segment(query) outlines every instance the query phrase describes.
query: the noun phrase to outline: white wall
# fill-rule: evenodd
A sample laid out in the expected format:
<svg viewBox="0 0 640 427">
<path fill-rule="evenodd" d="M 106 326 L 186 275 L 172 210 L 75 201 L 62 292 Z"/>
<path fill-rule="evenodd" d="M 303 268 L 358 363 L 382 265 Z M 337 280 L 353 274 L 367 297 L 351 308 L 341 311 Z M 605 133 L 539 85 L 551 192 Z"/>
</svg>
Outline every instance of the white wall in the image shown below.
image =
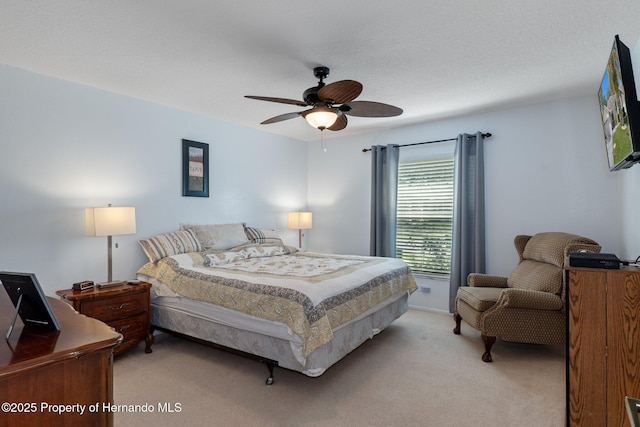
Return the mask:
<svg viewBox="0 0 640 427">
<path fill-rule="evenodd" d="M 137 235 L 114 237 L 114 279 L 133 278 L 137 269 L 146 261 L 137 241 L 160 233 L 177 230 L 181 222 L 210 223 L 245 222 L 255 226 L 276 228 L 290 244 L 297 244 L 297 232 L 286 229 L 286 211 L 306 208 L 307 189 L 306 174 L 307 143 L 276 136 L 197 115 L 0 65 L 0 270 L 35 272 L 48 296 L 82 279 L 106 281 L 107 247 L 106 237 L 86 237 L 84 233 L 84 208 L 95 206 L 136 206 Z M 183 138 L 210 144 L 210 198 L 181 197 L 181 142 Z"/>
<path fill-rule="evenodd" d="M 597 84 L 592 95 L 401 128 L 379 133 L 328 140 L 328 152 L 323 153 L 314 144 L 309 147 L 309 209 L 314 212 L 314 229 L 309 231 L 309 249 L 318 251 L 369 254 L 370 154 L 360 151 L 374 144 L 404 144 L 450 138 L 460 133 L 491 132 L 493 136 L 487 139 L 485 147 L 486 193 L 487 271 L 492 274 L 507 275 L 517 263 L 517 255 L 513 246 L 513 237 L 518 234 L 531 234 L 544 231 L 566 231 L 593 238 L 603 246 L 603 251 L 620 253 L 623 248 L 618 227 L 620 212 L 620 175 L 608 171 L 597 101 Z M 448 312 L 448 282 L 430 282 L 431 294 L 415 293 L 412 297 L 412 304 Z M 433 145 L 423 145 L 420 150 L 431 150 Z"/>
<path fill-rule="evenodd" d="M 512 242 L 516 234 L 560 229 L 591 237 L 603 244 L 603 250 L 634 258 L 638 249 L 636 220 L 639 166 L 617 173 L 608 172 L 595 90 L 592 95 L 356 136 L 328 139 L 328 152 L 322 152 L 319 141 L 308 144 L 135 99 L 7 67 L 0 67 L 0 148 L 0 270 L 36 272 L 48 294 L 81 279 L 106 280 L 106 239 L 85 237 L 83 211 L 88 206 L 136 206 L 138 227 L 137 235 L 115 237 L 114 278 L 130 278 L 145 260 L 136 240 L 176 229 L 180 222 L 214 223 L 245 221 L 256 226 L 277 228 L 289 244 L 297 244 L 297 232 L 286 229 L 286 211 L 309 208 L 314 214 L 314 228 L 305 232 L 309 250 L 356 254 L 369 254 L 370 154 L 361 150 L 375 144 L 403 144 L 454 137 L 461 132 L 486 131 L 494 135 L 486 141 L 487 199 L 487 269 L 492 274 L 508 274 L 517 261 Z M 210 198 L 181 197 L 181 138 L 210 143 Z M 433 282 L 431 294 L 414 293 L 411 304 L 447 310 L 447 282 Z M 411 150 L 431 150 L 427 145 Z M 617 227 L 622 218 L 624 233 Z"/>
</svg>

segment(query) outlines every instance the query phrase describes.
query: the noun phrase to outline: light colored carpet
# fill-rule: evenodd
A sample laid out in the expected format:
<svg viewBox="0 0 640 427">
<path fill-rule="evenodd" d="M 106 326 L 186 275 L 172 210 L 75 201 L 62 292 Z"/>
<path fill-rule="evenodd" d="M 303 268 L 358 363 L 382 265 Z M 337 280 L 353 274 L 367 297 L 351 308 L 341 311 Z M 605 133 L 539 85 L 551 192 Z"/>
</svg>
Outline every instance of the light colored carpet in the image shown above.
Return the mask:
<svg viewBox="0 0 640 427">
<path fill-rule="evenodd" d="M 275 370 L 275 382 L 271 387 L 264 384 L 269 372 L 264 364 L 165 334 L 157 334 L 152 354 L 145 354 L 142 345 L 116 359 L 114 369 L 114 400 L 117 405 L 149 405 L 155 412 L 115 413 L 116 427 L 155 426 L 423 426 L 537 426 L 552 427 L 565 425 L 565 352 L 563 346 L 543 346 L 497 342 L 492 352 L 494 363 L 481 362 L 483 346 L 478 333 L 463 322 L 461 337 L 452 333 L 454 322 L 451 315 L 410 310 L 386 330 L 365 343 L 318 378 L 310 378 L 298 373 L 279 368 Z M 159 412 L 159 406 L 168 405 L 179 412 Z"/>
</svg>

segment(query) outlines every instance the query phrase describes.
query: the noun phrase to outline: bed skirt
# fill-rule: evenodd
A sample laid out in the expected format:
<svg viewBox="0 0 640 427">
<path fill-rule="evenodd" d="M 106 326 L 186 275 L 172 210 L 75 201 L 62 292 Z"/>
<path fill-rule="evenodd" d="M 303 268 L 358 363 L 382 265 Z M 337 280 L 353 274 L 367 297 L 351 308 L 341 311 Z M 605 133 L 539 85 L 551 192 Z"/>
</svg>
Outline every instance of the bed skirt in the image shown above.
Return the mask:
<svg viewBox="0 0 640 427">
<path fill-rule="evenodd" d="M 334 330 L 332 340 L 315 350 L 305 358 L 302 355 L 301 345 L 298 340 L 268 335 L 258 332 L 237 328 L 188 309 L 162 304 L 162 298 L 152 298 L 151 303 L 151 324 L 157 327 L 272 360 L 277 362 L 278 366 L 302 373 L 311 377 L 320 376 L 331 366 L 369 339 L 380 332 L 407 311 L 409 292 L 404 292 L 391 298 L 368 311 L 352 321 Z"/>
</svg>

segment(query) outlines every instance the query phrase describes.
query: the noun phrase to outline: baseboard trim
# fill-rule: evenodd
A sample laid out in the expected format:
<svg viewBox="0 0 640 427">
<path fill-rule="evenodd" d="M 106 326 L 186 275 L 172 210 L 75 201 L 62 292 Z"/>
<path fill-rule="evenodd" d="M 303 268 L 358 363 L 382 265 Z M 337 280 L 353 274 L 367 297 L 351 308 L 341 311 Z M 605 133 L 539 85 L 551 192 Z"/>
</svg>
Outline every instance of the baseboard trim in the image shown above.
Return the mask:
<svg viewBox="0 0 640 427">
<path fill-rule="evenodd" d="M 409 308 L 412 309 L 421 311 L 432 312 L 442 314 L 453 314 L 448 311 L 433 308 L 409 304 Z"/>
</svg>

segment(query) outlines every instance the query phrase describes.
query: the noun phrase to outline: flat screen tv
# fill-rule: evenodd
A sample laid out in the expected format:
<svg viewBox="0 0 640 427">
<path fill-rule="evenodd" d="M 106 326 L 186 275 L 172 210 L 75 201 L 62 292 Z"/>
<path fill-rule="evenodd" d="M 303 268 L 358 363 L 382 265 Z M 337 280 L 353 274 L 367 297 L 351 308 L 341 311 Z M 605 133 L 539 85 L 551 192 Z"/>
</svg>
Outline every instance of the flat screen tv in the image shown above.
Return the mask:
<svg viewBox="0 0 640 427">
<path fill-rule="evenodd" d="M 640 160 L 640 106 L 637 97 L 629 48 L 622 43 L 616 34 L 606 69 L 598 93 L 605 143 L 609 166 L 612 171 L 628 168 Z"/>
</svg>

